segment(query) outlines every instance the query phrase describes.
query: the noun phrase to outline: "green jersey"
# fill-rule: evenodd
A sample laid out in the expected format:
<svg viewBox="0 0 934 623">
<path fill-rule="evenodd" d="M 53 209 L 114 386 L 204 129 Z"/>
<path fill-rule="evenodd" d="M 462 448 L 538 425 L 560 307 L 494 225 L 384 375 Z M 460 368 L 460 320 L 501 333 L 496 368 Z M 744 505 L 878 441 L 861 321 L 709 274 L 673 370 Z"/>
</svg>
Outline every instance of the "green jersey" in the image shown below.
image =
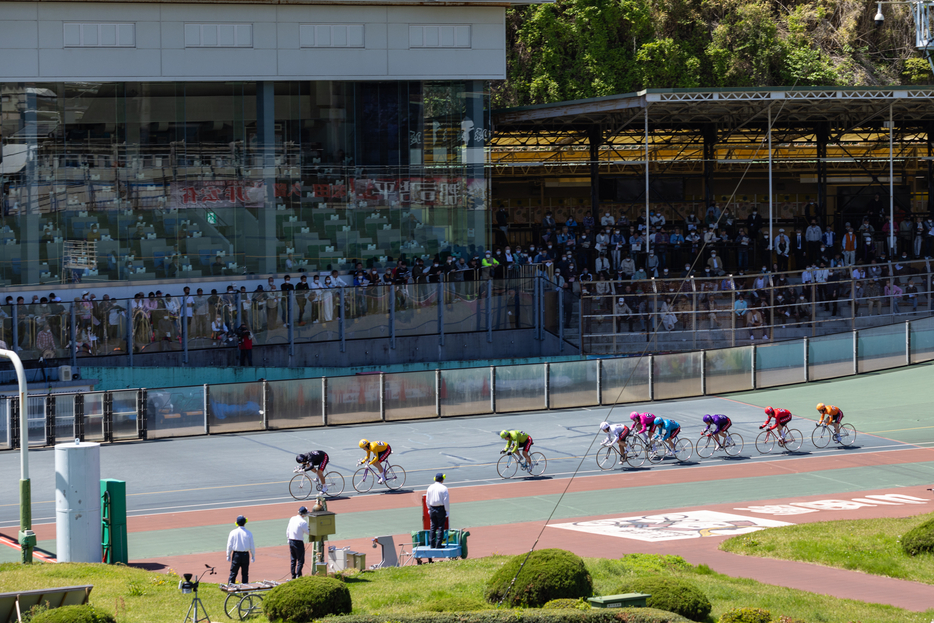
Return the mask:
<svg viewBox="0 0 934 623">
<path fill-rule="evenodd" d="M 525 444 L 529 437 L 530 436 L 522 431 L 514 430 L 512 431 L 507 431 L 507 435 L 506 437 L 507 443 L 505 449 L 508 452 L 514 451 L 518 448 L 520 444 Z"/>
</svg>

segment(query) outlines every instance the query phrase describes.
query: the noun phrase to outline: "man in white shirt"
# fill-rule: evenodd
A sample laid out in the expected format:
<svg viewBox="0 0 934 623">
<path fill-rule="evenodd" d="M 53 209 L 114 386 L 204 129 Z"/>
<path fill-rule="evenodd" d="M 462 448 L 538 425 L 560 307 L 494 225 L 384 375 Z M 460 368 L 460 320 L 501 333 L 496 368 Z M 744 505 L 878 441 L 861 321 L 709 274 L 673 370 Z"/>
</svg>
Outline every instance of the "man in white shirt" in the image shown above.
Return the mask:
<svg viewBox="0 0 934 623">
<path fill-rule="evenodd" d="M 298 510 L 298 514 L 290 518 L 287 528 L 287 536 L 290 554 L 290 570 L 292 579 L 302 577 L 302 572 L 305 561 L 305 543 L 303 537 L 309 534 L 307 519 L 307 507 L 301 506 Z"/>
<path fill-rule="evenodd" d="M 227 561 L 231 561 L 231 566 L 228 584 L 234 584 L 239 570 L 240 571 L 242 583 L 248 583 L 249 568 L 250 562 L 255 562 L 255 547 L 252 533 L 244 527 L 247 522 L 247 518 L 241 515 L 236 518 L 237 527 L 229 533 L 227 545 Z"/>
<path fill-rule="evenodd" d="M 785 229 L 779 229 L 779 235 L 774 238 L 774 248 L 777 255 L 777 261 L 780 273 L 788 270 L 789 255 L 791 244 L 789 239 L 785 234 Z"/>
<path fill-rule="evenodd" d="M 437 473 L 435 477 L 435 481 L 428 489 L 426 493 L 426 503 L 428 507 L 430 520 L 430 546 L 433 548 L 441 548 L 444 537 L 444 527 L 445 521 L 449 515 L 449 495 L 447 487 L 442 484 L 445 478 L 444 473 Z"/>
</svg>

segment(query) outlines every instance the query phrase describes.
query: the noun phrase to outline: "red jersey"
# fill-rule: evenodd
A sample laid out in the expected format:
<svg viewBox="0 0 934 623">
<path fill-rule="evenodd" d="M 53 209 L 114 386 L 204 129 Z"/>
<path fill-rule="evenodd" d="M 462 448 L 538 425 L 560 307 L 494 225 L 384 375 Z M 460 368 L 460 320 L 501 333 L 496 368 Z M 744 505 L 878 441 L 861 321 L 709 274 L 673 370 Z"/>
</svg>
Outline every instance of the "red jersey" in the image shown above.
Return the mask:
<svg viewBox="0 0 934 623">
<path fill-rule="evenodd" d="M 774 409 L 774 415 L 767 415 L 767 419 L 763 426 L 768 425 L 773 417 L 775 418 L 777 424 L 783 425 L 792 419 L 792 415 L 790 411 L 786 409 Z"/>
</svg>

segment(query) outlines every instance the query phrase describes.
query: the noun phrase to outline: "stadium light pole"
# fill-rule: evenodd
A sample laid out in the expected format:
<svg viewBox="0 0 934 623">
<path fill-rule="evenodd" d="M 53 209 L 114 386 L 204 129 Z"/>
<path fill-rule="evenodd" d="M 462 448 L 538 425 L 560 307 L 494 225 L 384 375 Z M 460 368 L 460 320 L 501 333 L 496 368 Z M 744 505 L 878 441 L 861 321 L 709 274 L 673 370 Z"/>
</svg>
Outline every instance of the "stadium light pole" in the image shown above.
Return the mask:
<svg viewBox="0 0 934 623">
<path fill-rule="evenodd" d="M 889 134 L 889 194 L 890 198 L 889 223 L 889 260 L 892 261 L 895 253 L 894 192 L 894 155 L 893 157 L 894 144 L 893 136 L 894 128 L 893 103 L 890 102 L 889 109 L 889 120 L 888 124 Z"/>
<path fill-rule="evenodd" d="M 767 112 L 768 117 L 767 122 L 768 158 L 769 167 L 768 174 L 769 202 L 769 237 L 767 249 L 772 251 L 774 238 L 773 233 L 773 163 L 772 136 L 772 127 L 771 104 L 770 102 Z M 771 252 L 767 265 L 771 267 L 772 261 Z"/>
<path fill-rule="evenodd" d="M 651 247 L 650 197 L 649 152 L 649 130 L 648 107 L 648 99 L 646 98 L 644 113 L 644 118 L 645 170 L 645 213 L 646 223 L 645 227 L 646 235 L 646 256 L 647 258 Z"/>
<path fill-rule="evenodd" d="M 28 450 L 29 440 L 28 436 L 27 389 L 24 370 L 21 359 L 14 351 L 0 349 L 0 357 L 9 359 L 13 364 L 16 374 L 19 392 L 21 468 L 20 491 L 20 521 L 19 542 L 21 546 L 23 564 L 29 564 L 33 563 L 33 550 L 35 543 L 35 536 L 31 529 L 31 489 L 28 465 Z"/>
</svg>

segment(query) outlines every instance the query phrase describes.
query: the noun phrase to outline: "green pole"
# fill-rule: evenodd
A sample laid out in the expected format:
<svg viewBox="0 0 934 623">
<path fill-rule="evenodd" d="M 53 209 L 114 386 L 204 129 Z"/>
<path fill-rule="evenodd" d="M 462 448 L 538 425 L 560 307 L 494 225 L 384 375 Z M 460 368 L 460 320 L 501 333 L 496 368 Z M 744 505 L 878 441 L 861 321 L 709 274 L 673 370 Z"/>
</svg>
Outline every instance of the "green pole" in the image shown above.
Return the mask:
<svg viewBox="0 0 934 623">
<path fill-rule="evenodd" d="M 21 546 L 22 560 L 23 564 L 33 564 L 33 551 L 36 544 L 36 538 L 35 534 L 31 529 L 31 482 L 29 478 L 20 480 L 20 523 L 19 542 Z"/>
<path fill-rule="evenodd" d="M 24 370 L 21 359 L 14 351 L 0 349 L 0 356 L 9 359 L 15 368 L 19 392 L 19 411 L 20 429 L 19 442 L 21 453 L 20 505 L 20 529 L 18 539 L 21 549 L 23 564 L 31 564 L 33 560 L 33 550 L 36 544 L 36 535 L 31 529 L 31 489 L 28 465 L 28 447 L 29 443 L 28 426 L 27 388 Z"/>
</svg>

